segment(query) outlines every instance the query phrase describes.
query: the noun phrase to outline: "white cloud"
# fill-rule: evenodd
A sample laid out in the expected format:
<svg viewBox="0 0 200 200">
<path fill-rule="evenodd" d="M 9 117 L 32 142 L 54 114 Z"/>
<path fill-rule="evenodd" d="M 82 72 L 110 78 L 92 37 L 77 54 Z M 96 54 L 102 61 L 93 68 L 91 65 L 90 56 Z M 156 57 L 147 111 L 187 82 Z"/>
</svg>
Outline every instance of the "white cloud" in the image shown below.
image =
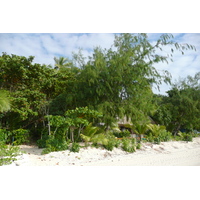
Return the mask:
<svg viewBox="0 0 200 200">
<path fill-rule="evenodd" d="M 114 34 L 109 34 L 105 33 L 99 34 L 100 33 L 89 34 L 83 33 L 85 34 L 71 34 L 67 33 L 37 34 L 11 34 L 0 34 L 0 53 L 5 52 L 9 54 L 13 54 L 27 56 L 31 55 L 36 57 L 34 61 L 43 64 L 43 63 L 50 64 L 54 65 L 54 59 L 53 61 L 54 56 L 62 56 L 71 57 L 72 52 L 77 52 L 80 47 L 84 50 L 82 52 L 86 58 L 89 56 L 93 48 L 97 46 L 101 46 L 103 48 L 109 48 L 113 42 L 114 38 Z"/>
</svg>

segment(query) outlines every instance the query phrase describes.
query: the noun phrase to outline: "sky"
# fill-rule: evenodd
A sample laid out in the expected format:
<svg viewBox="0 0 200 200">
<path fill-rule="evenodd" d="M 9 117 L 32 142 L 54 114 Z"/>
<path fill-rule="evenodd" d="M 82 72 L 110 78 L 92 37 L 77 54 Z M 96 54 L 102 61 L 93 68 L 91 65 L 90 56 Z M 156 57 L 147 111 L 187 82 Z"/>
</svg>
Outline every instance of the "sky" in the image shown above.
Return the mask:
<svg viewBox="0 0 200 200">
<path fill-rule="evenodd" d="M 49 65 L 50 64 L 54 67 L 54 57 L 64 56 L 65 57 L 71 58 L 73 52 L 77 52 L 81 47 L 83 55 L 87 58 L 91 53 L 94 47 L 99 46 L 103 48 L 110 48 L 113 43 L 115 34 L 111 33 L 0 33 L 0 53 L 5 52 L 10 55 L 10 54 L 14 54 L 22 56 L 35 56 L 34 62 L 37 63 Z M 160 72 L 163 70 L 167 70 L 171 73 L 173 82 L 179 79 L 179 77 L 184 78 L 188 75 L 194 76 L 198 72 L 200 71 L 200 33 L 175 33 L 173 39 L 181 44 L 187 43 L 196 46 L 196 51 L 192 50 L 186 50 L 183 56 L 179 51 L 175 51 L 173 55 L 173 62 L 165 63 L 160 63 L 155 65 L 156 69 Z M 166 94 L 165 92 L 170 89 L 170 85 L 162 84 L 159 92 L 157 89 L 153 88 L 154 93 Z M 159 38 L 160 34 L 158 33 L 148 33 L 149 40 L 153 43 Z M 169 52 L 170 54 L 170 49 L 165 48 L 164 52 Z"/>
</svg>

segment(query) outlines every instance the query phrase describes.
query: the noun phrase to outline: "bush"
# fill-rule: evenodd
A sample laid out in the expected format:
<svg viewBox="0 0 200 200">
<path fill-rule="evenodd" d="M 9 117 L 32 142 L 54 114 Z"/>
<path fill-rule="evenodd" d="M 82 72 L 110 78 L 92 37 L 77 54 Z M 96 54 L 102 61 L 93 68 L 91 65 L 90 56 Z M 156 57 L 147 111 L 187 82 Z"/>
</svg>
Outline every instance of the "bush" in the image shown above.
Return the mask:
<svg viewBox="0 0 200 200">
<path fill-rule="evenodd" d="M 109 139 L 107 143 L 108 144 L 104 144 L 103 147 L 108 150 L 111 151 L 112 151 L 116 144 L 116 140 L 115 142 L 116 139 Z"/>
<path fill-rule="evenodd" d="M 24 129 L 18 129 L 13 131 L 12 132 L 12 136 L 14 140 L 12 143 L 16 145 L 18 145 L 28 142 L 29 132 L 28 130 Z"/>
<path fill-rule="evenodd" d="M 16 145 L 18 145 L 28 142 L 29 140 L 28 141 L 29 135 L 29 131 L 25 129 L 18 129 L 11 131 L 6 130 L 4 129 L 0 129 L 0 141 L 5 142 L 3 143 L 8 143 Z"/>
<path fill-rule="evenodd" d="M 5 144 L 5 143 L 1 141 L 0 144 L 0 166 L 5 165 L 11 164 L 12 162 L 13 161 L 17 159 L 15 157 L 19 155 L 20 155 L 19 148 L 19 147 L 10 146 Z"/>
<path fill-rule="evenodd" d="M 61 140 L 57 140 L 59 139 L 54 138 L 54 136 L 49 136 L 49 137 L 46 141 L 46 146 L 45 144 L 46 148 L 42 151 L 42 154 L 50 153 L 51 152 L 58 151 L 67 150 L 69 147 L 69 141 Z M 39 143 L 41 142 L 42 145 L 42 143 L 40 140 Z"/>
<path fill-rule="evenodd" d="M 167 131 L 166 129 L 162 128 L 156 132 L 156 133 L 155 135 L 153 131 L 150 131 L 146 137 L 147 141 L 150 142 L 157 144 L 160 144 L 160 142 L 165 142 L 170 141 L 172 137 L 172 133 Z"/>
<path fill-rule="evenodd" d="M 136 148 L 137 149 L 141 149 L 141 143 L 137 143 Z"/>
<path fill-rule="evenodd" d="M 80 148 L 80 147 L 79 143 L 74 142 L 74 144 L 73 142 L 70 150 L 70 151 L 75 152 L 79 152 Z"/>
<path fill-rule="evenodd" d="M 130 137 L 131 133 L 129 132 L 131 131 L 125 130 L 124 131 L 116 132 L 113 133 L 114 136 L 118 138 L 129 137 Z"/>
<path fill-rule="evenodd" d="M 182 136 L 182 140 L 185 141 L 190 142 L 188 141 L 192 142 L 193 140 L 192 134 L 190 133 L 183 133 Z"/>
<path fill-rule="evenodd" d="M 10 132 L 5 129 L 0 129 L 0 141 L 4 143 L 8 143 L 9 138 L 11 134 Z"/>
<path fill-rule="evenodd" d="M 127 138 L 123 138 L 122 141 L 122 149 L 125 151 L 130 153 L 135 152 L 136 149 L 135 144 L 135 139 L 133 138 L 129 139 Z"/>
<path fill-rule="evenodd" d="M 172 133 L 165 130 L 164 130 L 159 133 L 159 137 L 160 141 L 165 142 L 170 141 L 172 137 Z"/>
<path fill-rule="evenodd" d="M 49 136 L 47 135 L 43 135 L 42 139 L 37 140 L 37 144 L 39 148 L 46 148 L 46 142 L 49 138 Z"/>
</svg>

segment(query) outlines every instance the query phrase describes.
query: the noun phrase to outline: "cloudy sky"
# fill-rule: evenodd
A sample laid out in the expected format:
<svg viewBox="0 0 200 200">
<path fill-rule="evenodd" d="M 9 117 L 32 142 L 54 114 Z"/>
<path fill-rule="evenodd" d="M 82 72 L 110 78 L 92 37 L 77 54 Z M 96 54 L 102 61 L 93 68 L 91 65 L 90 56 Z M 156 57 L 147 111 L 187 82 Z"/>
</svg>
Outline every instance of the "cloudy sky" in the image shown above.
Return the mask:
<svg viewBox="0 0 200 200">
<path fill-rule="evenodd" d="M 53 34 L 43 33 L 44 34 L 36 33 L 33 34 L 29 33 L 0 33 L 0 53 L 5 52 L 8 54 L 14 54 L 24 56 L 35 56 L 34 62 L 44 64 L 49 64 L 54 65 L 54 57 L 64 56 L 70 58 L 73 52 L 77 52 L 80 47 L 85 57 L 89 56 L 95 46 L 100 46 L 104 48 L 109 48 L 113 43 L 114 38 L 114 34 L 110 33 L 92 33 L 88 34 L 84 33 L 75 34 L 71 33 L 51 33 Z M 194 75 L 195 73 L 200 71 L 200 34 L 194 33 L 178 34 L 174 34 L 174 40 L 180 43 L 186 43 L 190 44 L 195 45 L 197 51 L 187 50 L 183 56 L 180 52 L 175 52 L 173 58 L 174 61 L 167 64 L 163 63 L 157 64 L 156 67 L 159 70 L 168 70 L 172 75 L 173 81 L 178 79 L 180 77 L 185 77 L 188 75 Z M 149 34 L 149 38 L 152 42 L 158 39 L 160 34 L 154 33 Z M 160 94 L 165 94 L 165 91 L 169 90 L 170 86 L 162 85 L 160 89 Z M 159 93 L 158 91 L 154 90 L 154 92 Z"/>
</svg>

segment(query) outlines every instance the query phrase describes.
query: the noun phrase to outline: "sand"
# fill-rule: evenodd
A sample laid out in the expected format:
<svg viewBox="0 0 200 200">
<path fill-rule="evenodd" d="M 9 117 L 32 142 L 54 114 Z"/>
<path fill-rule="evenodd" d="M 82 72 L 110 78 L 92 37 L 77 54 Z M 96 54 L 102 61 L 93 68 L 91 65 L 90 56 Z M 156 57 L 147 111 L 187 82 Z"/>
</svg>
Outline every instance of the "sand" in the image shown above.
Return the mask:
<svg viewBox="0 0 200 200">
<path fill-rule="evenodd" d="M 112 151 L 104 150 L 106 149 L 98 149 L 91 147 L 81 148 L 79 153 L 74 153 L 67 150 L 66 151 L 54 152 L 44 155 L 40 155 L 43 149 L 39 149 L 37 146 L 33 146 L 21 145 L 20 149 L 26 152 L 16 158 L 19 160 L 13 162 L 10 166 L 200 166 L 200 137 L 198 137 L 193 139 L 193 142 L 176 141 L 164 142 L 158 145 L 149 143 L 143 143 L 141 149 L 133 153 L 128 153 L 120 149 L 116 148 Z"/>
</svg>

